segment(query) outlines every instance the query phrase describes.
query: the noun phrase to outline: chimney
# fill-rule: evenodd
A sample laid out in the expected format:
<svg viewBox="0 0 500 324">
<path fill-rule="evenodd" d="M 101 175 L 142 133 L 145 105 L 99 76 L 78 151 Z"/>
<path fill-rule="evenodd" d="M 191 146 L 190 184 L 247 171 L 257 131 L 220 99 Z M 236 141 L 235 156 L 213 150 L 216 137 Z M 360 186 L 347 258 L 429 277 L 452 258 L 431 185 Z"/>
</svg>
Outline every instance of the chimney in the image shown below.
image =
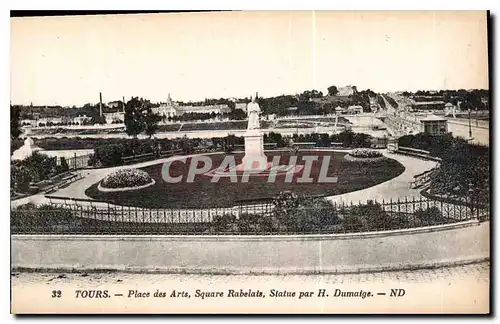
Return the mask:
<svg viewBox="0 0 500 324">
<path fill-rule="evenodd" d="M 123 107 L 122 105 L 123 109 L 123 114 L 125 111 L 125 100 L 124 96 L 122 97 L 123 103 Z"/>
<path fill-rule="evenodd" d="M 99 93 L 100 99 L 99 105 L 100 113 L 100 117 L 102 117 L 102 94 L 101 92 Z"/>
</svg>

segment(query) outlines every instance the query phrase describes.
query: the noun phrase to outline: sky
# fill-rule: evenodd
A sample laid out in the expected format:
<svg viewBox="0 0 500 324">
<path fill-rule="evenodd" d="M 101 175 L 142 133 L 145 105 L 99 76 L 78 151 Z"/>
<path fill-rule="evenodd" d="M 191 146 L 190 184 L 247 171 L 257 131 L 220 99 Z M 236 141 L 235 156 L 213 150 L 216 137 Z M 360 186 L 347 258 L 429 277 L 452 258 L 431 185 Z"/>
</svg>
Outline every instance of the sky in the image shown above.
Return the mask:
<svg viewBox="0 0 500 324">
<path fill-rule="evenodd" d="M 101 91 L 104 102 L 139 96 L 155 102 L 165 101 L 169 92 L 173 100 L 194 101 L 206 98 L 250 97 L 256 92 L 263 97 L 284 94 L 292 94 L 314 89 L 326 92 L 329 86 L 355 85 L 360 89 L 369 89 L 379 92 L 430 89 L 488 89 L 487 15 L 485 11 L 425 12 L 391 12 L 279 11 L 261 12 L 227 12 L 45 17 L 11 18 L 11 103 L 16 104 L 53 105 L 70 106 L 98 102 Z"/>
</svg>

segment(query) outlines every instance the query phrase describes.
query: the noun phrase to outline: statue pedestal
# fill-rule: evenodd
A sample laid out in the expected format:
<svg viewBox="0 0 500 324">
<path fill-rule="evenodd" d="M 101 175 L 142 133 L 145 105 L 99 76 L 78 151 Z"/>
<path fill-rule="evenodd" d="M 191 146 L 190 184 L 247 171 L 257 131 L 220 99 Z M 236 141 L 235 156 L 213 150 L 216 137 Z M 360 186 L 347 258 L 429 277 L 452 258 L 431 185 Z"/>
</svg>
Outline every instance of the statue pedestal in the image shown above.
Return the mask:
<svg viewBox="0 0 500 324">
<path fill-rule="evenodd" d="M 243 169 L 249 171 L 253 171 L 266 170 L 268 166 L 267 159 L 264 153 L 263 135 L 257 128 L 252 130 L 248 130 L 244 135 L 245 145 L 245 155 L 242 160 L 242 165 Z"/>
</svg>

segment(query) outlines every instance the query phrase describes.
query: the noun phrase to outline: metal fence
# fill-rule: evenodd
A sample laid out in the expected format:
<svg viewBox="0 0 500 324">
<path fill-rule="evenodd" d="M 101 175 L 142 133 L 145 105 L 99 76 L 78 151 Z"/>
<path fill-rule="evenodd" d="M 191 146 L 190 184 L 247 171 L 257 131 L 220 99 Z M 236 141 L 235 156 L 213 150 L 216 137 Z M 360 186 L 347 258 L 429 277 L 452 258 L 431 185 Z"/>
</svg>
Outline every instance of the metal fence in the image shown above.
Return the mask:
<svg viewBox="0 0 500 324">
<path fill-rule="evenodd" d="M 438 170 L 438 167 L 435 167 L 422 173 L 414 176 L 414 180 L 410 184 L 410 188 L 416 188 L 414 189 L 420 188 L 430 183 L 431 180 Z"/>
<path fill-rule="evenodd" d="M 90 167 L 89 162 L 92 155 L 93 154 L 91 154 L 76 156 L 76 153 L 74 157 L 67 158 L 66 161 L 70 170 L 74 170 L 79 169 Z"/>
<path fill-rule="evenodd" d="M 370 201 L 356 204 L 328 203 L 324 200 L 313 199 L 285 208 L 269 202 L 229 207 L 202 209 L 147 209 L 132 207 L 92 204 L 82 201 L 74 202 L 54 203 L 40 207 L 26 206 L 11 210 L 11 233 L 16 234 L 140 234 L 218 235 L 239 234 L 244 235 L 259 234 L 317 234 L 367 232 L 422 227 L 476 219 L 480 221 L 489 219 L 489 210 L 483 206 L 479 208 L 469 204 L 456 204 L 423 198 L 377 202 Z"/>
</svg>

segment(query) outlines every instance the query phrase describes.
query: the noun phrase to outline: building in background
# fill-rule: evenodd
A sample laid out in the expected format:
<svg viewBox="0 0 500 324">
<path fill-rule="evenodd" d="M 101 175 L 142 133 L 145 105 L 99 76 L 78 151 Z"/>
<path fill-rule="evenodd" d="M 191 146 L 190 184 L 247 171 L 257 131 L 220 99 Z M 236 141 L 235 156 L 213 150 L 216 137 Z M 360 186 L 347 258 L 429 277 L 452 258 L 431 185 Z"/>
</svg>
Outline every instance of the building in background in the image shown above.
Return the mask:
<svg viewBox="0 0 500 324">
<path fill-rule="evenodd" d="M 71 121 L 72 123 L 80 125 L 86 125 L 90 123 L 92 119 L 92 118 L 85 115 L 81 116 L 80 115 L 76 117 L 74 117 Z"/>
<path fill-rule="evenodd" d="M 247 104 L 248 103 L 242 102 L 235 102 L 235 110 L 239 110 L 238 109 L 242 110 L 246 112 Z"/>
<path fill-rule="evenodd" d="M 352 105 L 347 108 L 347 113 L 350 114 L 359 114 L 363 113 L 363 107 L 359 105 Z"/>
<path fill-rule="evenodd" d="M 440 100 L 436 101 L 428 101 L 414 102 L 412 106 L 413 109 L 422 111 L 423 110 L 444 110 L 445 106 L 445 102 Z"/>
<path fill-rule="evenodd" d="M 120 108 L 122 105 L 122 101 L 118 101 L 120 100 L 116 101 L 112 101 L 107 103 L 107 105 L 108 107 L 113 109 Z"/>
<path fill-rule="evenodd" d="M 186 113 L 195 113 L 212 114 L 210 113 L 221 114 L 228 113 L 232 110 L 225 104 L 216 104 L 218 105 L 214 105 L 192 106 L 179 106 L 175 107 L 176 112 L 178 115 L 182 115 Z"/>
<path fill-rule="evenodd" d="M 157 114 L 166 118 L 177 116 L 181 116 L 187 113 L 195 113 L 212 114 L 210 113 L 218 114 L 222 114 L 230 112 L 231 110 L 227 104 L 205 105 L 182 105 L 182 106 L 175 102 L 171 98 L 169 93 L 167 99 L 166 103 L 161 103 L 158 107 L 152 108 L 153 113 Z M 242 106 L 241 104 L 236 104 L 237 107 Z M 246 104 L 242 103 L 244 104 L 246 111 Z"/>
<path fill-rule="evenodd" d="M 336 95 L 337 96 L 347 96 L 355 94 L 357 91 L 357 90 L 356 86 L 352 86 L 348 85 L 349 86 L 341 87 L 340 87 L 337 89 L 338 91 Z"/>
<path fill-rule="evenodd" d="M 111 124 L 122 123 L 124 122 L 124 119 L 125 113 L 121 111 L 115 111 L 117 112 L 103 113 L 103 115 L 105 118 L 107 124 Z"/>
<path fill-rule="evenodd" d="M 39 118 L 36 123 L 37 126 L 47 126 L 58 125 L 62 123 L 63 121 L 63 117 L 45 117 L 43 118 Z"/>
<path fill-rule="evenodd" d="M 447 125 L 447 120 L 438 116 L 431 114 L 428 115 L 420 119 L 420 122 L 422 127 L 422 131 L 427 134 L 432 135 L 443 135 L 447 133 L 448 132 Z"/>
</svg>

